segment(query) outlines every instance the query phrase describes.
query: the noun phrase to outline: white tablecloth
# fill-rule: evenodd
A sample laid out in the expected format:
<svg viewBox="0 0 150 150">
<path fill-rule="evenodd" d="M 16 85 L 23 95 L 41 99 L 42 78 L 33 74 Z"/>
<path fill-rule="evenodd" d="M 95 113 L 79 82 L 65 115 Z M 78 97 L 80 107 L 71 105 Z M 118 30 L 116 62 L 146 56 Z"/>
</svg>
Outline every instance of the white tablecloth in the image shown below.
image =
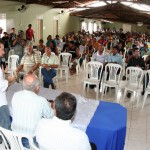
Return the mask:
<svg viewBox="0 0 150 150">
<path fill-rule="evenodd" d="M 75 127 L 79 128 L 84 131 L 86 131 L 87 126 L 89 123 L 94 114 L 99 103 L 99 101 L 95 100 L 88 99 L 76 94 L 72 93 L 76 98 L 77 100 L 77 109 L 76 114 L 73 121 L 72 125 Z M 63 91 L 57 90 L 48 89 L 41 87 L 41 88 L 39 94 L 40 95 L 44 97 L 49 100 L 53 100 Z M 11 100 L 13 96 L 14 93 L 18 91 L 22 90 L 22 84 L 20 83 L 15 83 L 9 87 L 7 93 L 6 93 L 8 104 L 10 108 L 10 113 L 11 111 Z"/>
</svg>

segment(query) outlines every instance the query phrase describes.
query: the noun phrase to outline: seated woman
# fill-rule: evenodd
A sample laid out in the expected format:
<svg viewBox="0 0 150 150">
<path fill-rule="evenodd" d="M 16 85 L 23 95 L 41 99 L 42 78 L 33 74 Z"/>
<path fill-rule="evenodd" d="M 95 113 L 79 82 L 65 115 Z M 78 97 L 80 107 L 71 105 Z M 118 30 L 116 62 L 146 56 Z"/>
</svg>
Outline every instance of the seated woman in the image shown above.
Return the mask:
<svg viewBox="0 0 150 150">
<path fill-rule="evenodd" d="M 43 68 L 42 68 L 41 72 L 43 76 L 44 87 L 47 88 L 49 88 L 49 85 L 51 85 L 52 89 L 55 89 L 55 86 L 52 79 L 56 76 L 56 72 L 55 68 L 57 68 L 59 64 L 59 60 L 57 56 L 53 53 L 51 51 L 50 47 L 46 46 L 45 48 L 45 52 L 42 58 L 42 63 L 41 63 Z"/>
<path fill-rule="evenodd" d="M 45 45 L 43 45 L 43 40 L 41 38 L 39 41 L 39 45 L 37 46 L 37 50 L 41 52 L 41 54 L 42 56 L 45 52 Z"/>
</svg>

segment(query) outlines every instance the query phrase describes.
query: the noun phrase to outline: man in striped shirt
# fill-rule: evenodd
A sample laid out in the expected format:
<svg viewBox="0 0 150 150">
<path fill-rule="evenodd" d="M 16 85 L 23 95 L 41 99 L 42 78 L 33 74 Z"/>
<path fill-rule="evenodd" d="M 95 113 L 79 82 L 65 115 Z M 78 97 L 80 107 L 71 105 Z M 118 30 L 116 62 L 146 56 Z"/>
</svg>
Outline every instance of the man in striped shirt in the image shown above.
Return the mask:
<svg viewBox="0 0 150 150">
<path fill-rule="evenodd" d="M 27 49 L 27 53 L 22 57 L 21 62 L 16 71 L 17 75 L 23 68 L 23 71 L 26 73 L 24 74 L 32 73 L 34 72 L 37 76 L 38 74 L 38 69 L 41 62 L 41 59 L 39 55 L 33 51 L 33 48 L 31 44 L 29 45 L 28 45 Z"/>
<path fill-rule="evenodd" d="M 38 78 L 38 77 L 33 74 L 28 74 L 24 77 L 23 82 L 23 90 L 21 91 L 16 92 L 13 96 L 12 101 L 12 117 L 13 119 L 12 124 L 11 126 L 12 130 L 22 133 L 28 134 L 32 136 L 34 135 L 35 127 L 36 129 L 37 124 L 42 117 L 47 118 L 52 118 L 53 116 L 53 111 L 50 106 L 50 105 L 45 98 L 38 95 L 37 95 L 39 91 L 40 87 L 40 82 Z"/>
</svg>

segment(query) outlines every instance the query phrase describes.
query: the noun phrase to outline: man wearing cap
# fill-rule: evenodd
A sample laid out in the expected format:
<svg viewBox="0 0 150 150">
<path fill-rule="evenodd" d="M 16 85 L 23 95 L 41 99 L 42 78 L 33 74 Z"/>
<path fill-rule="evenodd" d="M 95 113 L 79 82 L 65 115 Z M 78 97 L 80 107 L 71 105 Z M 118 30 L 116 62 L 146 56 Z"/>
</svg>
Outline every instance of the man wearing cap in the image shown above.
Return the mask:
<svg viewBox="0 0 150 150">
<path fill-rule="evenodd" d="M 27 43 L 32 43 L 32 39 L 35 43 L 34 34 L 34 32 L 32 28 L 32 24 L 30 24 L 29 23 L 28 28 L 26 31 L 26 37 Z"/>
</svg>

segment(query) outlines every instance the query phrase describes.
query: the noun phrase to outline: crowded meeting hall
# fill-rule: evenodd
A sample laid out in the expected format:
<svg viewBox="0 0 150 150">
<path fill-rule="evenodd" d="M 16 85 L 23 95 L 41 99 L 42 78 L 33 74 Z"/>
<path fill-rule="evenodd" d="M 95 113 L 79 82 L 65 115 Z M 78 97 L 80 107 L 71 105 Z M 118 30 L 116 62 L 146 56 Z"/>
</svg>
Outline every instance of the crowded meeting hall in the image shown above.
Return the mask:
<svg viewBox="0 0 150 150">
<path fill-rule="evenodd" d="M 36 0 L 2 0 L 0 6 L 0 150 L 150 150 L 150 56 L 150 1 L 148 0 L 77 0 Z"/>
</svg>

